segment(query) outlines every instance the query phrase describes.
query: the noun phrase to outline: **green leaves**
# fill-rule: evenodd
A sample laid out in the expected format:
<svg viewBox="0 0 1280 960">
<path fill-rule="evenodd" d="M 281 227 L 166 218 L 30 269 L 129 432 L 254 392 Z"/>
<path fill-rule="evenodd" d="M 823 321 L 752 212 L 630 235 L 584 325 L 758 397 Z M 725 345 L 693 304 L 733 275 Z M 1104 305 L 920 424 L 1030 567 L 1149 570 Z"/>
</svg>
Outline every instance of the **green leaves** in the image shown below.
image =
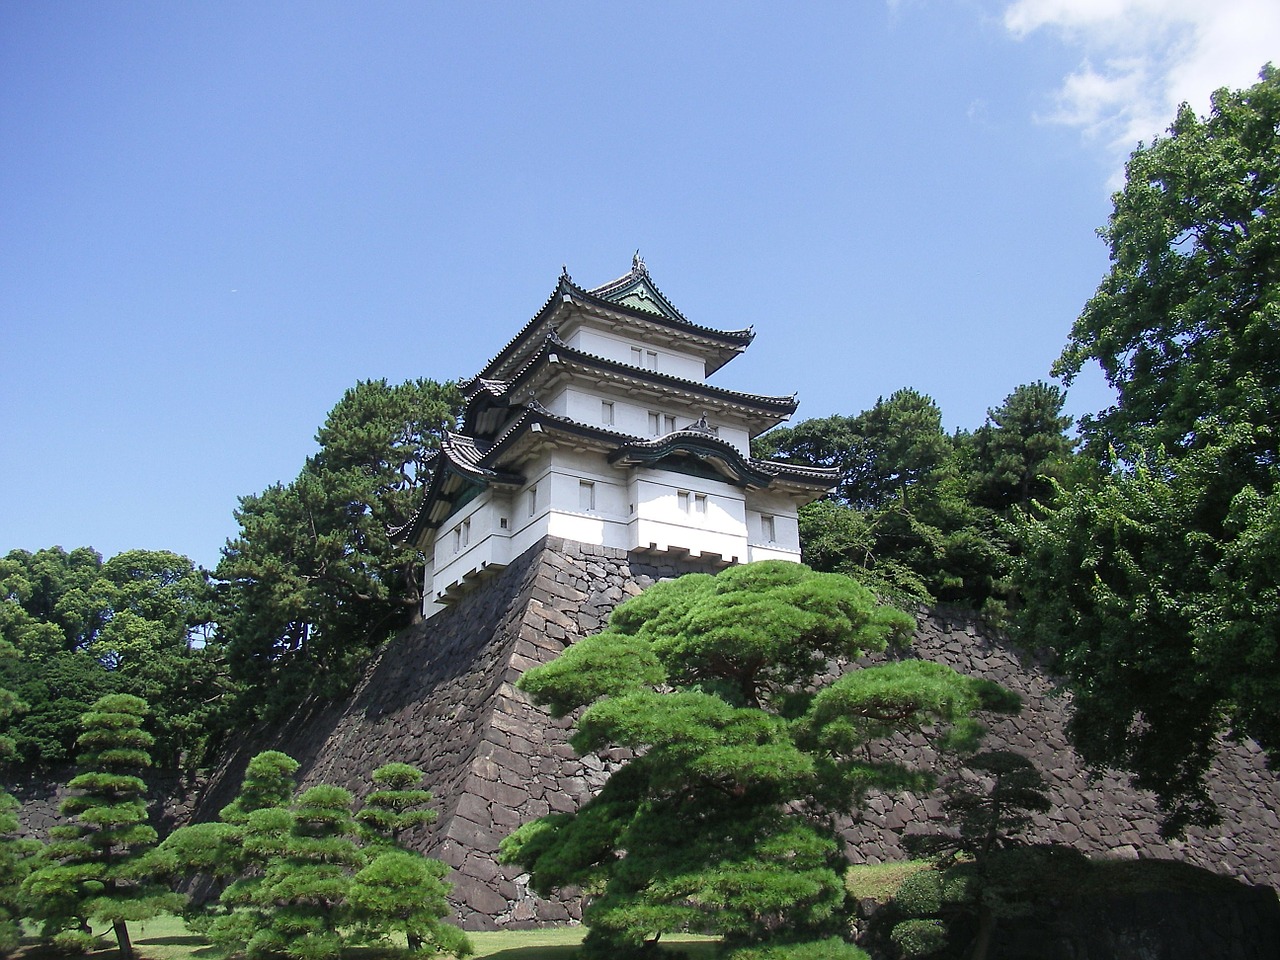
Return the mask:
<svg viewBox="0 0 1280 960">
<path fill-rule="evenodd" d="M 941 413 L 933 400 L 912 390 L 900 390 L 857 416 L 825 418 L 771 431 L 756 442 L 756 454 L 840 469 L 842 477 L 835 496 L 800 508 L 800 536 L 805 562 L 817 569 L 850 575 L 882 596 L 907 607 L 920 602 L 962 603 L 1001 619 L 1009 593 L 1010 548 L 1002 525 L 1011 513 L 1032 509 L 1036 497 L 1048 495 L 1054 479 L 1066 478 L 1074 461 L 1073 443 L 1064 433 L 1071 420 L 1062 415 L 1064 394 L 1058 387 L 1037 383 L 1018 387 L 1000 406 L 988 410 L 988 421 L 974 433 L 943 434 Z"/>
<path fill-rule="evenodd" d="M 553 663 L 528 671 L 518 685 L 560 715 L 581 709 L 572 743 L 581 752 L 626 746 L 635 753 L 576 814 L 549 816 L 523 826 L 502 843 L 502 859 L 526 868 L 538 892 L 575 884 L 593 893 L 584 919 L 592 929 L 584 945 L 590 956 L 627 955 L 661 933 L 682 930 L 721 933 L 730 944 L 818 939 L 844 929 L 846 908 L 840 854 L 830 821 L 869 789 L 921 784 L 921 772 L 866 762 L 864 748 L 878 736 L 927 723 L 965 727 L 972 710 L 998 702 L 991 685 L 973 682 L 940 665 L 909 661 L 874 670 L 854 670 L 832 683 L 829 668 L 906 637 L 914 623 L 903 613 L 879 605 L 868 590 L 848 578 L 782 562 L 763 562 L 657 584 L 616 608 L 605 632 L 572 645 Z"/>
<path fill-rule="evenodd" d="M 1111 248 L 1111 270 L 1080 316 L 1054 372 L 1069 382 L 1087 362 L 1098 361 L 1119 396 L 1116 405 L 1081 423 L 1087 450 L 1101 467 L 1093 485 L 1059 496 L 1042 522 L 1025 522 L 1017 532 L 1026 554 L 1021 573 L 1026 605 L 1023 624 L 1034 641 L 1055 647 L 1077 693 L 1072 735 L 1089 761 L 1125 769 L 1160 796 L 1169 832 L 1217 818 L 1204 783 L 1219 734 L 1254 736 L 1273 759 L 1280 756 L 1280 727 L 1274 720 L 1280 672 L 1274 652 L 1278 620 L 1274 498 L 1280 471 L 1280 239 L 1273 208 L 1280 172 L 1280 72 L 1269 66 L 1253 88 L 1215 93 L 1211 115 L 1201 118 L 1184 105 L 1166 136 L 1134 153 L 1104 236 Z"/>
<path fill-rule="evenodd" d="M 464 957 L 472 951 L 466 936 L 443 921 L 450 911 L 444 864 L 395 847 L 392 841 L 405 830 L 430 821 L 432 815 L 417 807 L 431 796 L 418 788 L 423 773 L 403 763 L 387 764 L 374 773 L 375 784 L 383 789 L 370 795 L 366 808 L 353 816 L 351 792 L 329 784 L 314 785 L 294 798 L 292 778 L 299 764 L 283 753 L 270 751 L 256 755 L 249 763 L 239 797 L 221 811 L 222 823 L 180 828 L 160 847 L 172 875 L 201 874 L 231 881 L 222 891 L 216 911 L 200 920 L 214 944 L 226 952 L 252 957 L 273 955 L 330 960 L 339 957 L 345 947 L 361 944 L 389 945 L 392 934 L 404 934 L 412 953 L 424 947 Z"/>
<path fill-rule="evenodd" d="M 296 480 L 242 498 L 236 515 L 241 533 L 227 544 L 215 575 L 222 581 L 219 637 L 226 643 L 231 673 L 244 687 L 243 708 L 283 710 L 310 692 L 333 696 L 349 687 L 354 666 L 364 655 L 414 619 L 420 609 L 422 560 L 414 546 L 395 540 L 391 534 L 412 520 L 427 474 L 427 463 L 443 431 L 452 427 L 461 402 L 454 385 L 418 379 L 394 386 L 382 380 L 361 382 L 345 394 L 316 434 L 320 452 L 307 460 Z"/>
<path fill-rule="evenodd" d="M 179 900 L 154 881 L 156 864 L 148 855 L 158 836 L 148 821 L 144 782 L 137 774 L 151 764 L 146 748 L 153 738 L 141 728 L 150 708 L 144 700 L 128 694 L 115 694 L 101 697 L 81 719 L 81 764 L 88 768 L 68 782 L 68 789 L 76 791 L 63 802 L 61 812 L 73 821 L 50 830 L 51 841 L 44 853 L 45 863 L 27 877 L 24 888 L 34 906 L 33 917 L 42 922 L 42 935 L 53 939 L 86 928 L 90 917 L 115 925 L 122 957 L 133 957 L 124 921 L 147 919 L 174 907 Z"/>
<path fill-rule="evenodd" d="M 1185 105 L 1166 136 L 1135 152 L 1128 165 L 1125 189 L 1115 195 L 1115 208 L 1103 235 L 1111 247 L 1112 269 L 1077 321 L 1054 373 L 1069 382 L 1088 360 L 1097 360 L 1119 394 L 1118 403 L 1086 426 L 1089 442 L 1102 450 L 1112 441 L 1128 459 L 1137 447 L 1187 448 L 1197 446 L 1197 421 L 1209 413 L 1234 422 L 1251 395 L 1275 396 L 1280 384 L 1280 368 L 1263 360 L 1280 352 L 1280 330 L 1275 321 L 1280 235 L 1271 212 L 1280 171 L 1277 125 L 1280 120 L 1280 73 L 1268 66 L 1258 84 L 1244 91 L 1218 91 L 1210 116 L 1200 119 Z M 1255 375 L 1252 388 L 1237 382 L 1246 371 Z"/>
<path fill-rule="evenodd" d="M 98 553 L 84 547 L 67 553 L 57 548 L 37 552 L 13 551 L 0 562 L 0 639 L 9 641 L 18 655 L 0 662 L 0 681 L 27 704 L 27 709 L 0 720 L 12 738 L 19 761 L 52 763 L 72 757 L 80 716 L 98 697 L 119 691 L 142 697 L 151 705 L 159 741 L 145 746 L 163 766 L 174 766 L 184 751 L 196 759 L 203 747 L 217 697 L 219 668 L 216 648 L 192 643 L 208 629 L 212 615 L 212 592 L 206 576 L 186 558 L 164 551 L 127 551 L 103 563 Z"/>
<path fill-rule="evenodd" d="M 375 789 L 365 797 L 364 806 L 356 817 L 363 828 L 373 835 L 394 844 L 405 830 L 435 822 L 436 813 L 425 808 L 432 799 L 431 792 L 421 788 L 423 773 L 412 766 L 401 763 L 390 763 L 376 769 L 372 776 Z"/>
</svg>

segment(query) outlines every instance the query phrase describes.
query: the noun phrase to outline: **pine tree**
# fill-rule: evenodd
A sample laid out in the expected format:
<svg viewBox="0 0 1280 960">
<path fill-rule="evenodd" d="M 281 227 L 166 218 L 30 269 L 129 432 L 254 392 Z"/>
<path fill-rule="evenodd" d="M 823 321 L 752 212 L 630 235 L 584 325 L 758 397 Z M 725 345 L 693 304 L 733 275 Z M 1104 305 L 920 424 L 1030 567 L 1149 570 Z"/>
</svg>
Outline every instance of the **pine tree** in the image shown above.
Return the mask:
<svg viewBox="0 0 1280 960">
<path fill-rule="evenodd" d="M 352 874 L 362 860 L 355 838 L 355 823 L 351 811 L 353 799 L 348 790 L 323 783 L 302 792 L 291 809 L 293 821 L 283 849 L 267 866 L 257 897 L 258 905 L 268 910 L 267 924 L 250 942 L 249 956 L 280 952 L 304 960 L 339 957 L 343 945 L 340 929 L 349 918 L 347 898 Z"/>
<path fill-rule="evenodd" d="M 391 763 L 378 768 L 371 774 L 375 790 L 365 798 L 364 806 L 355 817 L 368 834 L 392 844 L 399 845 L 401 836 L 409 829 L 434 822 L 437 814 L 425 807 L 433 798 L 431 792 L 422 788 L 423 774 L 417 768 L 401 763 Z"/>
<path fill-rule="evenodd" d="M 372 776 L 375 789 L 365 798 L 365 805 L 356 816 L 371 844 L 369 864 L 355 875 L 349 895 L 354 917 L 366 942 L 383 942 L 387 933 L 403 932 L 410 952 L 417 952 L 429 944 L 433 951 L 465 956 L 471 952 L 471 944 L 462 932 L 442 921 L 450 912 L 447 896 L 450 886 L 444 880 L 449 868 L 443 863 L 400 848 L 405 831 L 435 821 L 436 813 L 426 808 L 433 795 L 421 787 L 424 775 L 417 769 L 404 763 L 391 763 L 376 769 Z"/>
<path fill-rule="evenodd" d="M 51 829 L 45 864 L 28 877 L 23 888 L 36 904 L 34 916 L 43 922 L 42 934 L 63 945 L 85 947 L 91 942 L 89 919 L 111 922 L 122 958 L 132 960 L 134 954 L 126 923 L 150 918 L 180 905 L 181 898 L 164 889 L 149 875 L 150 865 L 145 855 L 158 837 L 148 822 L 144 783 L 139 774 L 152 764 L 148 750 L 154 738 L 141 727 L 149 708 L 143 699 L 122 693 L 101 698 L 82 719 L 83 730 L 76 744 L 84 751 L 79 759 L 82 771 L 67 784 L 75 793 L 62 803 L 61 812 L 72 820 Z"/>
<path fill-rule="evenodd" d="M 20 805 L 10 794 L 0 789 L 0 955 L 4 955 L 17 944 L 20 934 L 20 920 L 23 914 L 21 903 L 21 886 L 30 869 L 40 846 L 37 842 L 15 838 L 19 823 L 15 814 Z M 0 688 L 0 724 L 15 714 L 25 710 L 25 705 L 7 689 Z M 15 752 L 14 743 L 11 737 L 0 734 L 0 763 L 11 760 Z M 0 663 L 18 658 L 19 654 L 16 648 L 0 636 Z"/>
<path fill-rule="evenodd" d="M 591 929 L 584 944 L 589 956 L 645 956 L 656 936 L 675 931 L 714 932 L 735 948 L 818 944 L 848 929 L 843 857 L 832 819 L 858 805 L 869 789 L 922 788 L 930 773 L 871 758 L 868 746 L 878 738 L 935 724 L 947 728 L 949 742 L 970 744 L 980 730 L 970 714 L 978 708 L 1013 707 L 1012 696 L 987 682 L 971 680 L 940 664 L 912 659 L 853 671 L 825 683 L 831 660 L 850 661 L 904 637 L 914 624 L 905 614 L 879 605 L 870 591 L 844 576 L 816 573 L 797 563 L 765 561 L 731 568 L 715 577 L 697 573 L 657 585 L 616 608 L 606 631 L 572 645 L 553 662 L 526 672 L 518 685 L 559 717 L 581 709 L 572 743 L 581 754 L 622 746 L 636 752 L 576 814 L 556 814 L 525 824 L 503 842 L 502 858 L 526 868 L 538 893 L 570 885 L 594 890 L 583 919 Z"/>
<path fill-rule="evenodd" d="M 248 903 L 273 850 L 280 848 L 291 821 L 271 827 L 272 813 L 254 816 L 259 811 L 277 811 L 286 807 L 293 795 L 298 762 L 280 751 L 265 751 L 254 756 L 248 763 L 238 797 L 220 811 L 218 821 L 190 824 L 173 831 L 152 853 L 156 872 L 178 882 L 202 879 L 219 895 L 211 906 L 206 903 L 187 907 L 188 927 L 217 941 L 225 937 L 220 927 L 244 928 L 243 917 L 230 922 L 226 919 L 237 904 Z M 238 942 L 236 934 L 224 933 L 229 942 Z"/>
</svg>

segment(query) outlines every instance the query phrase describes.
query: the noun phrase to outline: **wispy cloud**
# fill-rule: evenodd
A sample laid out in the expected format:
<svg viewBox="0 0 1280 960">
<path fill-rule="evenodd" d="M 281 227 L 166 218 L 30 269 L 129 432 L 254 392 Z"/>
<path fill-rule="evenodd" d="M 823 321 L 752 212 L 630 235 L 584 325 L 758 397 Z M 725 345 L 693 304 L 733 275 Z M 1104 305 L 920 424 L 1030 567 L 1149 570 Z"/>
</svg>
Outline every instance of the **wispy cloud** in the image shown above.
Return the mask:
<svg viewBox="0 0 1280 960">
<path fill-rule="evenodd" d="M 1080 65 L 1064 78 L 1044 119 L 1075 126 L 1123 158 L 1136 146 L 1164 132 L 1182 101 L 1190 103 L 1199 113 L 1207 112 L 1211 92 L 1222 87 L 1246 87 L 1256 81 L 1260 68 L 1269 61 L 1280 61 L 1280 5 L 1271 0 L 1017 0 L 1005 7 L 1003 21 L 1007 30 L 1019 39 L 1037 31 L 1052 31 L 1081 54 Z"/>
</svg>

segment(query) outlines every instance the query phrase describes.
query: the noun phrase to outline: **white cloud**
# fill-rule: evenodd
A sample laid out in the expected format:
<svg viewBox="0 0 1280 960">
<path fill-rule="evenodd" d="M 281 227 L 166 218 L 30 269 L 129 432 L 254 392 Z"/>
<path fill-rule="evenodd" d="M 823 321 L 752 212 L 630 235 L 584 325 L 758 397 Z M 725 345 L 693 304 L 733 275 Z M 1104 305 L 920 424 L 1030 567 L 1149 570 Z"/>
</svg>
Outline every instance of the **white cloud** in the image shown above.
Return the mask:
<svg viewBox="0 0 1280 960">
<path fill-rule="evenodd" d="M 1182 101 L 1190 103 L 1200 114 L 1208 111 L 1211 92 L 1222 87 L 1244 88 L 1255 82 L 1260 68 L 1269 61 L 1280 61 L 1280 5 L 1273 0 L 1017 0 L 1005 7 L 1003 21 L 1007 30 L 1019 39 L 1037 31 L 1051 31 L 1081 54 L 1081 64 L 1062 81 L 1054 107 L 1044 118 L 1078 127 L 1123 157 L 1138 145 L 1164 132 Z"/>
</svg>

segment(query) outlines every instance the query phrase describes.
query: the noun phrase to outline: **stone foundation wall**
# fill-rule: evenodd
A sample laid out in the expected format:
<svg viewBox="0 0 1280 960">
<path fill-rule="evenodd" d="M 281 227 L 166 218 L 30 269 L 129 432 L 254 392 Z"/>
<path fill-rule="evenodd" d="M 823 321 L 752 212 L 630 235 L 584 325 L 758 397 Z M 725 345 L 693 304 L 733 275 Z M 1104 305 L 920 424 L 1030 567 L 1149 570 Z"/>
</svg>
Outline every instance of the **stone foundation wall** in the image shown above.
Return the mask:
<svg viewBox="0 0 1280 960">
<path fill-rule="evenodd" d="M 1018 650 L 1008 639 L 965 612 L 921 610 L 911 648 L 898 654 L 942 662 L 963 673 L 993 680 L 1022 695 L 1025 704 L 1019 716 L 988 716 L 989 732 L 984 749 L 1012 749 L 1030 758 L 1045 777 L 1053 807 L 1047 814 L 1036 817 L 1026 834 L 1030 839 L 1068 844 L 1088 854 L 1182 860 L 1254 883 L 1280 888 L 1280 778 L 1267 771 L 1262 751 L 1251 742 L 1224 745 L 1211 780 L 1211 793 L 1221 808 L 1224 822 L 1215 829 L 1191 828 L 1184 841 L 1165 841 L 1160 837 L 1158 809 L 1152 794 L 1132 788 L 1125 776 L 1088 770 L 1068 744 L 1064 732 L 1072 698 L 1057 688 L 1044 659 Z M 919 797 L 909 794 L 871 796 L 865 810 L 846 830 L 853 861 L 874 863 L 904 858 L 901 839 L 905 832 L 923 830 L 942 813 L 937 797 Z M 886 745 L 880 753 L 902 761 L 932 763 L 935 758 L 922 734 Z"/>
<path fill-rule="evenodd" d="M 451 865 L 457 918 L 466 929 L 480 930 L 578 919 L 581 907 L 574 896 L 552 902 L 533 895 L 519 871 L 496 864 L 499 841 L 520 824 L 548 813 L 573 811 L 601 786 L 615 757 L 577 757 L 567 742 L 571 724 L 553 720 L 513 686 L 527 668 L 549 661 L 573 641 L 600 629 L 615 605 L 661 578 L 709 568 L 698 561 L 657 563 L 619 551 L 547 538 L 451 607 L 394 639 L 375 656 L 350 700 L 303 713 L 282 730 L 252 736 L 214 775 L 196 809 L 196 819 L 210 819 L 236 795 L 247 759 L 262 749 L 280 749 L 301 762 L 301 785 L 330 782 L 364 795 L 371 771 L 392 760 L 413 764 L 424 771 L 440 818 L 411 841 L 414 847 Z"/>
<path fill-rule="evenodd" d="M 192 801 L 180 792 L 172 816 L 210 819 L 235 796 L 248 758 L 262 749 L 281 749 L 300 761 L 303 786 L 328 781 L 364 795 L 371 771 L 389 761 L 407 762 L 425 770 L 440 819 L 413 840 L 414 847 L 451 865 L 457 921 L 470 930 L 525 926 L 578 918 L 581 904 L 571 893 L 555 902 L 536 897 L 518 872 L 495 862 L 499 841 L 519 824 L 552 811 L 572 811 L 598 788 L 621 755 L 576 757 L 567 742 L 569 725 L 534 707 L 514 685 L 526 668 L 552 660 L 566 645 L 601 628 L 615 604 L 661 578 L 707 568 L 697 562 L 654 562 L 650 557 L 552 539 L 544 540 L 449 609 L 406 631 L 378 652 L 349 700 L 301 711 L 284 729 L 252 731 Z M 999 682 L 1022 694 L 1026 705 L 1021 716 L 992 718 L 989 747 L 1016 749 L 1032 758 L 1049 781 L 1054 808 L 1031 826 L 1032 837 L 1072 844 L 1086 853 L 1130 857 L 1174 857 L 1259 884 L 1280 885 L 1280 784 L 1266 772 L 1261 753 L 1250 744 L 1230 746 L 1220 763 L 1214 790 L 1227 822 L 1214 832 L 1193 830 L 1184 843 L 1160 840 L 1154 800 L 1113 775 L 1091 778 L 1067 743 L 1063 731 L 1070 699 L 1057 693 L 1043 662 L 1020 653 L 1002 637 L 962 613 L 922 612 L 912 648 L 894 655 L 926 657 Z M 942 811 L 936 797 L 872 795 L 864 811 L 845 826 L 854 863 L 900 859 L 903 832 L 924 829 Z M 933 763 L 926 736 L 915 735 L 886 746 L 883 751 L 909 763 Z"/>
</svg>

